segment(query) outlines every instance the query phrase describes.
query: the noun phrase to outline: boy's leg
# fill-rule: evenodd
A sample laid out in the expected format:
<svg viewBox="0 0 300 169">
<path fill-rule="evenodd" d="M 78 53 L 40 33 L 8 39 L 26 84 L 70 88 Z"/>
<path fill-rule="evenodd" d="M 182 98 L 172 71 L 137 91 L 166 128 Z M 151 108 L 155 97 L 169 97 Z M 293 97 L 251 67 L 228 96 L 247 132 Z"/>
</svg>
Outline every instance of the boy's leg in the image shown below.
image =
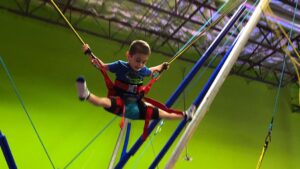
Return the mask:
<svg viewBox="0 0 300 169">
<path fill-rule="evenodd" d="M 157 113 L 158 111 L 158 115 L 155 114 L 151 117 L 155 119 L 158 118 L 169 120 L 174 119 L 183 119 L 184 117 L 184 113 L 182 114 L 169 113 L 161 109 L 157 108 L 154 109 L 158 109 L 159 110 L 155 112 Z M 151 104 L 147 102 L 144 102 L 145 106 L 154 108 L 154 107 L 156 107 Z"/>
<path fill-rule="evenodd" d="M 193 118 L 196 107 L 193 104 L 190 108 L 183 112 L 182 113 L 182 114 L 169 113 L 163 110 L 159 109 L 159 118 L 164 119 L 170 120 L 173 119 L 180 119 L 187 118 L 187 120 L 192 120 L 192 118 Z"/>
<path fill-rule="evenodd" d="M 91 103 L 97 106 L 100 106 L 106 108 L 110 108 L 111 106 L 111 99 L 110 99 L 106 97 L 99 97 L 91 93 L 87 100 Z"/>
<path fill-rule="evenodd" d="M 192 120 L 193 117 L 196 109 L 196 106 L 192 104 L 187 110 L 182 112 L 182 114 L 170 113 L 165 111 L 161 109 L 158 109 L 158 117 L 154 115 L 155 116 L 151 117 L 155 119 L 156 117 L 158 118 L 171 120 L 172 119 L 181 119 L 185 118 L 189 121 Z M 147 106 L 154 107 L 156 107 L 151 104 L 147 102 L 145 102 L 146 107 Z"/>
<path fill-rule="evenodd" d="M 168 120 L 175 119 L 182 119 L 184 118 L 184 114 L 181 114 L 169 113 L 161 109 L 157 110 L 159 111 L 159 118 Z"/>
<path fill-rule="evenodd" d="M 86 82 L 84 78 L 80 76 L 80 78 L 79 76 L 76 80 L 77 83 L 76 84 L 78 93 L 79 99 L 83 101 L 88 99 L 90 96 L 90 91 L 88 90 Z"/>
<path fill-rule="evenodd" d="M 76 81 L 77 81 L 77 87 L 79 98 L 81 101 L 87 100 L 91 103 L 97 106 L 100 106 L 106 108 L 110 108 L 111 106 L 111 100 L 109 98 L 103 97 L 99 97 L 89 92 L 89 91 L 87 87 L 85 79 L 82 77 L 78 77 Z"/>
</svg>

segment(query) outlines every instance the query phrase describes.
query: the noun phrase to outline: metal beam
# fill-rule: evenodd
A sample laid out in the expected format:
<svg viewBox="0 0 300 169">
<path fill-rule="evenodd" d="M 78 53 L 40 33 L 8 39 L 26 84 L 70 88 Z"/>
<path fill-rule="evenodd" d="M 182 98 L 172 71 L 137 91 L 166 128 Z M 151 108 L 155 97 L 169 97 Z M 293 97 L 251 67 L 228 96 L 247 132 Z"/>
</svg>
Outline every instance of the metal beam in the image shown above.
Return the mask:
<svg viewBox="0 0 300 169">
<path fill-rule="evenodd" d="M 136 29 L 134 28 L 137 27 L 143 23 L 145 18 L 148 17 L 146 16 L 152 14 L 150 13 L 151 9 L 149 8 L 148 7 L 147 11 L 146 11 L 138 22 L 139 23 L 132 28 L 131 29 L 131 30 L 127 37 L 126 36 L 126 41 L 129 40 L 132 35 Z M 124 47 L 124 43 L 123 46 L 122 44 L 119 50 L 120 50 Z M 165 1 L 163 0 L 160 2 L 162 3 Z M 154 3 L 156 3 L 156 1 L 151 2 Z"/>
<path fill-rule="evenodd" d="M 69 10 L 71 14 L 75 13 L 93 17 L 96 21 L 98 23 L 97 21 L 103 20 L 108 22 L 108 25 L 115 24 L 119 24 L 124 27 L 131 28 L 135 28 L 132 24 L 123 21 L 117 18 L 108 19 L 103 16 L 97 16 L 93 13 L 84 9 L 80 8 L 75 8 L 72 4 L 72 0 L 66 0 L 65 3 L 60 2 L 66 11 Z M 194 24 L 201 25 L 205 24 L 200 21 L 194 19 L 182 14 L 182 12 L 177 13 L 173 10 L 168 10 L 162 6 L 161 7 L 152 5 L 143 1 L 133 0 L 127 0 L 129 1 L 148 8 L 153 8 L 156 12 L 167 14 L 169 17 L 169 23 L 172 18 L 177 19 L 184 20 L 184 22 L 190 22 Z M 158 40 L 160 36 L 162 39 L 170 37 L 170 39 L 170 40 L 174 41 L 178 44 L 182 44 L 186 43 L 181 38 L 171 37 L 169 33 L 154 30 L 150 29 L 143 24 L 142 24 L 134 29 L 156 36 Z M 268 42 L 263 44 L 260 40 L 258 43 L 257 38 L 249 41 L 252 44 L 259 45 L 259 48 L 266 49 L 278 52 L 283 55 L 285 54 L 281 49 L 273 45 L 268 44 L 273 41 L 268 38 Z M 39 2 L 44 2 L 38 6 L 33 9 L 30 9 L 29 12 L 32 18 L 38 18 L 41 20 L 48 21 L 52 22 L 50 18 L 45 17 L 41 16 L 37 13 L 35 13 L 36 16 L 33 15 L 33 13 L 45 5 L 46 0 L 39 0 Z M 184 1 L 193 3 L 193 5 L 202 5 L 202 7 L 214 11 L 218 10 L 211 5 L 207 4 L 202 4 L 204 3 L 194 0 L 176 0 L 177 3 L 184 3 Z M 97 36 L 108 38 L 110 37 L 107 32 L 103 32 L 90 31 L 84 28 L 78 28 L 81 30 L 88 32 Z M 268 31 L 269 27 L 265 25 L 258 25 L 258 29 L 264 33 L 260 35 L 264 36 Z M 300 47 L 300 34 L 297 34 L 291 41 L 296 42 L 298 50 Z M 127 44 L 131 42 L 118 37 L 113 37 L 112 40 L 115 40 L 121 43 Z M 26 15 L 24 11 L 26 8 L 25 3 L 22 3 L 23 6 L 19 9 L 18 13 L 21 15 Z M 160 50 L 156 50 L 159 48 L 156 48 L 155 51 L 160 53 L 164 53 L 164 55 L 170 56 L 173 54 L 171 50 L 167 52 Z M 218 32 L 221 29 L 216 26 L 211 29 Z M 263 68 L 269 69 L 271 68 L 264 65 L 257 64 Z M 195 52 L 199 52 L 196 46 L 194 46 Z M 184 59 L 190 62 L 194 62 L 193 60 L 189 59 Z M 253 61 L 247 61 L 247 63 L 253 64 Z M 18 7 L 18 1 L 16 0 L 15 1 Z M 81 19 L 76 22 L 77 23 L 81 22 Z M 23 0 L 28 2 L 32 0 L 30 0 Z M 186 2 L 184 7 L 188 6 Z M 160 29 L 165 29 L 165 26 Z M 179 6 L 177 5 L 177 11 Z M 231 17 L 231 14 L 227 15 Z M 111 30 L 107 31 L 111 33 Z M 56 24 L 61 24 L 59 23 L 53 23 Z M 236 71 L 243 74 L 242 72 Z"/>
<path fill-rule="evenodd" d="M 162 42 L 160 46 L 162 46 L 172 37 L 186 24 L 190 19 L 191 21 L 191 19 L 198 11 L 199 10 L 200 10 L 202 6 L 198 6 L 196 9 L 196 10 L 193 11 L 186 20 L 185 20 L 173 31 L 171 35 L 170 35 Z M 208 0 L 204 1 L 206 2 Z"/>
<path fill-rule="evenodd" d="M 278 51 L 274 50 L 271 52 L 271 53 L 261 59 L 257 62 L 256 62 L 248 67 L 245 71 L 247 71 L 255 67 L 255 66 L 259 65 L 265 60 L 276 53 Z M 283 38 L 279 40 L 278 41 L 276 45 L 275 43 L 275 47 L 279 45 L 280 45 L 280 43 Z M 283 46 L 286 44 L 282 45 Z"/>
<path fill-rule="evenodd" d="M 149 8 L 151 8 L 159 12 L 161 12 L 170 15 L 179 19 L 187 20 L 188 19 L 187 17 L 172 13 L 172 12 L 159 8 L 148 3 L 143 2 L 136 0 L 127 0 L 129 1 L 142 6 Z M 280 49 L 275 49 L 271 46 L 264 44 L 259 43 L 261 42 L 257 42 L 257 41 L 250 38 L 248 42 L 255 44 L 258 44 L 265 48 L 275 50 L 283 54 L 285 53 Z M 205 7 L 212 10 L 217 11 L 217 9 L 211 6 L 198 1 L 190 0 L 184 0 L 193 3 L 196 5 L 204 6 Z M 200 25 L 204 25 L 204 23 L 199 21 L 196 21 L 192 19 L 188 20 L 192 23 Z M 256 25 L 261 28 L 267 30 L 265 31 L 269 31 L 272 30 L 268 27 L 260 24 Z M 222 30 L 216 27 L 217 26 L 212 26 L 211 29 L 219 32 Z M 233 34 L 234 38 L 238 35 L 237 34 Z M 231 16 L 231 14 L 228 15 Z"/>
<path fill-rule="evenodd" d="M 63 14 L 65 14 L 65 13 L 69 7 L 72 1 L 73 0 L 68 0 L 64 7 L 62 11 Z"/>
</svg>

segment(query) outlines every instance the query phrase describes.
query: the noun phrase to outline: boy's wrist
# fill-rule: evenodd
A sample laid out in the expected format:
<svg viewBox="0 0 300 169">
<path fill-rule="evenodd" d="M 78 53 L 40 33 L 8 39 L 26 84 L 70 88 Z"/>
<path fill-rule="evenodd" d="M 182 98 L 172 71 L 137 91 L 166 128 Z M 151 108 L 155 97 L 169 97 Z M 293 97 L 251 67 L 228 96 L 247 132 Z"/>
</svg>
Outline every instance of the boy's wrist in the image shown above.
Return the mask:
<svg viewBox="0 0 300 169">
<path fill-rule="evenodd" d="M 90 48 L 89 48 L 85 50 L 84 53 L 86 55 L 90 55 L 88 56 L 92 55 L 92 52 Z"/>
<path fill-rule="evenodd" d="M 168 70 L 169 66 L 169 63 L 167 62 L 165 62 L 161 64 L 161 71 L 166 70 Z"/>
</svg>

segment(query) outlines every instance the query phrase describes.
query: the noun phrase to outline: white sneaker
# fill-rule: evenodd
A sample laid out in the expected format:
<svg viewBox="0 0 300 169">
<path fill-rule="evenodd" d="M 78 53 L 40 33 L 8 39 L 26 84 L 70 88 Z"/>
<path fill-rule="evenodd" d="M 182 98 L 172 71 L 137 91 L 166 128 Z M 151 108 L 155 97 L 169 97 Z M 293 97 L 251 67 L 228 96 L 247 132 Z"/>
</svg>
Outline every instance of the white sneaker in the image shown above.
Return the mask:
<svg viewBox="0 0 300 169">
<path fill-rule="evenodd" d="M 82 101 L 87 100 L 90 95 L 90 93 L 87 87 L 86 82 L 84 78 L 85 77 L 80 77 L 82 76 L 78 77 L 76 81 L 77 83 L 77 88 L 79 99 Z"/>
<path fill-rule="evenodd" d="M 184 112 L 185 114 L 185 118 L 186 116 L 187 121 L 191 121 L 193 118 L 196 108 L 197 107 L 193 104 Z"/>
</svg>

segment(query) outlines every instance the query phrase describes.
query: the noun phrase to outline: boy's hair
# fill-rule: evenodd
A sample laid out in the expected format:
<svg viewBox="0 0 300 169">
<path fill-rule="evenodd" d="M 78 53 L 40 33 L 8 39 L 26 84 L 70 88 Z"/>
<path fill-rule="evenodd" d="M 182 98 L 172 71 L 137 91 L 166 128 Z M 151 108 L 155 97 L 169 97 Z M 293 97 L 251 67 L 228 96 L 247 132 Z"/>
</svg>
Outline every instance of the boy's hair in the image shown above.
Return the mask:
<svg viewBox="0 0 300 169">
<path fill-rule="evenodd" d="M 150 55 L 151 53 L 151 49 L 148 43 L 142 40 L 134 40 L 131 44 L 129 48 L 129 54 L 132 55 L 139 53 L 141 54 Z"/>
</svg>

